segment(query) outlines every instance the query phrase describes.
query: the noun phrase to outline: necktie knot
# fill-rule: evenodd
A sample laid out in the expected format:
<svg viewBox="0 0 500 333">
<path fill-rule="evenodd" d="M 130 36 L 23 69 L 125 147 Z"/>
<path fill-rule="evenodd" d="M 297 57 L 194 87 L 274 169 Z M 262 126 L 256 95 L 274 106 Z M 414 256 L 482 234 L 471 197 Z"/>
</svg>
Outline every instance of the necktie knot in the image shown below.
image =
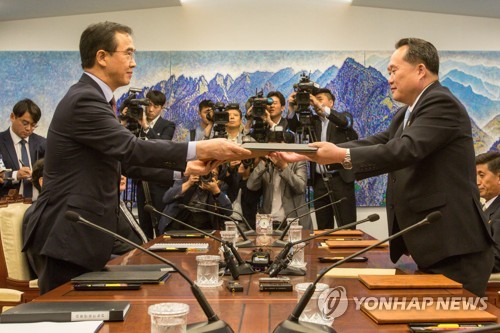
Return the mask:
<svg viewBox="0 0 500 333">
<path fill-rule="evenodd" d="M 26 146 L 24 145 L 28 142 L 24 139 L 21 139 L 20 142 L 21 145 L 24 146 Z"/>
</svg>

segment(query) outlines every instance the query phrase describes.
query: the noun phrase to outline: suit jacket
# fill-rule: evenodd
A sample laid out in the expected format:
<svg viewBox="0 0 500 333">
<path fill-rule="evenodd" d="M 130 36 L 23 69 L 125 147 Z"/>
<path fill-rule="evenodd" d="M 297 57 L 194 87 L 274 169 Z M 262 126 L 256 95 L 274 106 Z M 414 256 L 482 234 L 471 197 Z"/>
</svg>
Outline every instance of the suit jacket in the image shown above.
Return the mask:
<svg viewBox="0 0 500 333">
<path fill-rule="evenodd" d="M 44 168 L 44 189 L 38 199 L 37 206 L 28 223 L 27 230 L 27 237 L 24 248 L 30 247 L 35 253 L 70 262 L 91 270 L 100 270 L 110 257 L 114 239 L 84 225 L 68 221 L 65 217 L 66 210 L 75 211 L 85 218 L 109 230 L 116 231 L 119 198 L 120 162 L 130 165 L 161 167 L 183 170 L 186 163 L 187 143 L 176 143 L 164 140 L 141 140 L 137 138 L 119 123 L 98 84 L 84 73 L 79 81 L 70 88 L 57 107 L 48 131 L 46 156 Z"/>
<path fill-rule="evenodd" d="M 301 162 L 291 163 L 279 174 L 280 180 L 280 188 L 282 203 L 285 214 L 287 214 L 305 203 L 305 194 L 307 179 L 307 175 L 306 162 Z M 274 188 L 273 178 L 276 174 L 272 164 L 266 168 L 265 162 L 260 162 L 251 174 L 247 182 L 247 186 L 249 190 L 255 191 L 263 189 L 263 203 L 262 212 L 267 214 L 271 213 Z M 312 224 L 310 215 L 306 215 L 300 219 L 300 224 L 306 229 L 312 230 Z M 290 217 L 297 217 L 306 213 L 310 210 L 305 206 L 290 215 Z"/>
<path fill-rule="evenodd" d="M 10 134 L 10 128 L 5 131 L 0 133 L 0 155 L 7 169 L 20 170 L 19 159 L 17 156 L 12 138 Z M 32 165 L 39 159 L 44 157 L 46 148 L 46 139 L 34 133 L 29 136 L 29 152 Z M 0 187 L 0 197 L 6 195 L 10 189 L 19 189 L 20 185 L 20 182 L 14 184 L 9 180 L 3 183 Z"/>
<path fill-rule="evenodd" d="M 482 251 L 491 246 L 491 240 L 481 207 L 476 182 L 475 156 L 469 116 L 460 101 L 446 88 L 436 81 L 425 90 L 411 112 L 409 123 L 403 130 L 403 119 L 407 107 L 401 108 L 395 115 L 387 130 L 362 140 L 349 142 L 339 146 L 351 148 L 351 156 L 356 177 L 360 179 L 389 172 L 387 191 L 387 211 L 390 235 L 420 221 L 433 211 L 442 211 L 442 220 L 420 227 L 392 241 L 390 247 L 391 259 L 395 263 L 401 255 L 408 252 L 420 267 L 425 268 L 448 257 Z"/>
<path fill-rule="evenodd" d="M 151 129 L 146 133 L 141 129 L 139 136 L 143 138 L 145 137 L 149 140 L 157 139 L 168 140 L 172 140 L 175 130 L 175 124 L 172 122 L 165 119 L 160 116 L 155 123 L 152 129 Z"/>
<path fill-rule="evenodd" d="M 490 205 L 485 211 L 484 213 L 488 222 L 493 238 L 495 242 L 495 263 L 494 267 L 493 272 L 496 273 L 500 272 L 500 194 Z"/>
</svg>

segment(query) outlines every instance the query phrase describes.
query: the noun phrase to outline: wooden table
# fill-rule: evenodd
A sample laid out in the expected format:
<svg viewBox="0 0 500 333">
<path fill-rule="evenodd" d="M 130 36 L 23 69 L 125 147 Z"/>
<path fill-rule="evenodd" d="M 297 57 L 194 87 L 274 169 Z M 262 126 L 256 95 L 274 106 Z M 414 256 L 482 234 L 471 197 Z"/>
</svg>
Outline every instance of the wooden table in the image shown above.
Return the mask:
<svg viewBox="0 0 500 333">
<path fill-rule="evenodd" d="M 164 302 L 182 302 L 190 305 L 188 323 L 206 321 L 204 314 L 192 295 L 188 284 L 179 274 L 173 273 L 163 285 L 144 285 L 138 290 L 108 291 L 74 291 L 70 282 L 36 299 L 37 302 L 59 301 L 124 300 L 130 301 L 132 306 L 124 322 L 105 323 L 99 332 L 150 332 L 150 319 L 147 311 L 148 305 Z M 227 322 L 235 332 L 247 333 L 264 332 L 272 332 L 279 323 L 287 318 L 297 303 L 296 292 L 260 292 L 258 278 L 268 276 L 263 273 L 240 276 L 239 281 L 244 287 L 244 292 L 232 294 L 224 285 L 213 289 L 202 289 L 210 304 L 219 318 Z M 320 281 L 333 286 L 342 286 L 346 289 L 349 303 L 346 313 L 335 319 L 333 326 L 338 332 L 346 333 L 381 332 L 408 332 L 407 324 L 398 324 L 378 325 L 362 312 L 356 309 L 354 298 L 370 296 L 377 297 L 399 296 L 404 297 L 422 297 L 473 296 L 463 289 L 410 289 L 388 290 L 368 290 L 357 278 L 334 278 L 326 277 Z M 332 264 L 318 263 L 318 256 L 346 256 L 357 251 L 357 249 L 348 249 L 336 250 L 318 247 L 318 242 L 312 242 L 306 245 L 305 260 L 307 264 L 307 276 L 290 277 L 292 284 L 313 281 L 320 270 Z M 363 263 L 346 263 L 341 267 L 397 268 L 397 274 L 415 274 L 417 265 L 409 258 L 404 256 L 395 266 L 390 260 L 387 249 L 374 249 L 364 254 L 369 260 Z M 199 252 L 158 253 L 176 264 L 193 280 L 196 280 L 196 256 Z M 110 261 L 110 264 L 134 265 L 141 264 L 158 264 L 157 260 L 137 250 Z M 210 239 L 203 239 L 210 244 L 208 254 L 218 254 L 218 244 Z M 244 260 L 250 260 L 252 253 L 252 249 L 238 249 Z M 500 317 L 500 310 L 492 305 L 488 305 L 488 311 Z M 274 258 L 281 248 L 265 248 L 272 252 L 271 258 Z M 232 280 L 231 276 L 223 276 L 224 281 Z M 160 237 L 152 242 L 166 241 Z M 176 239 L 167 242 L 183 241 Z"/>
</svg>

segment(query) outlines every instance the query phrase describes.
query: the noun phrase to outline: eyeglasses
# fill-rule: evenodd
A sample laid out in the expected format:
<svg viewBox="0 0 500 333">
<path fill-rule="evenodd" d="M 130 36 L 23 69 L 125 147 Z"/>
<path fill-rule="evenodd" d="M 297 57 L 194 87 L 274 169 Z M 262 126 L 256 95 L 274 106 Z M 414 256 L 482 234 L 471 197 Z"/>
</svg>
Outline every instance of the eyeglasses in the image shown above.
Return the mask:
<svg viewBox="0 0 500 333">
<path fill-rule="evenodd" d="M 22 123 L 23 127 L 30 127 L 34 129 L 36 129 L 38 127 L 37 123 L 31 123 L 25 120 L 21 120 L 21 125 Z"/>
<path fill-rule="evenodd" d="M 114 51 L 106 51 L 109 53 L 123 53 L 127 57 L 129 61 L 133 59 L 135 59 L 135 50 L 128 50 L 120 51 L 116 50 Z"/>
</svg>

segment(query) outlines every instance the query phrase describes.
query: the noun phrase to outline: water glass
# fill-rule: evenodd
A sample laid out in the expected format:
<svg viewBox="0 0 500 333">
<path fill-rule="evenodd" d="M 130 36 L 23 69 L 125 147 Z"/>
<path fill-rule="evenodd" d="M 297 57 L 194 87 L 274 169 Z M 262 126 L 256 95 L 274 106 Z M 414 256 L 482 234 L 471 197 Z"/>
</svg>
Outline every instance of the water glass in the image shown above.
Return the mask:
<svg viewBox="0 0 500 333">
<path fill-rule="evenodd" d="M 223 282 L 219 275 L 219 267 L 220 255 L 196 255 L 197 265 L 197 277 L 196 284 L 200 287 L 204 287 L 211 288 L 220 286 Z"/>
<path fill-rule="evenodd" d="M 235 237 L 234 242 L 236 243 L 238 240 L 239 235 L 238 232 L 236 225 L 234 221 L 225 221 L 225 231 L 234 231 L 235 233 Z"/>
<path fill-rule="evenodd" d="M 326 317 L 323 312 L 321 308 L 318 304 L 318 302 L 323 302 L 326 300 L 320 300 L 319 298 L 322 292 L 329 288 L 329 285 L 322 283 L 318 283 L 314 292 L 312 296 L 304 310 L 300 316 L 299 321 L 309 322 L 324 325 L 330 326 L 333 324 L 334 318 Z M 309 282 L 305 283 L 300 283 L 294 286 L 297 293 L 298 299 L 299 301 L 306 290 L 312 283 Z"/>
<path fill-rule="evenodd" d="M 306 264 L 304 258 L 304 249 L 306 245 L 307 244 L 301 243 L 303 244 L 298 244 L 292 247 L 291 251 L 293 254 L 293 256 L 289 266 L 303 269 L 306 268 Z"/>
<path fill-rule="evenodd" d="M 221 238 L 223 241 L 232 243 L 235 248 L 236 248 L 237 231 L 221 231 L 220 234 Z"/>
<path fill-rule="evenodd" d="M 182 303 L 160 303 L 149 306 L 148 310 L 151 320 L 151 333 L 186 333 L 187 317 L 189 310 L 189 305 Z"/>
</svg>

